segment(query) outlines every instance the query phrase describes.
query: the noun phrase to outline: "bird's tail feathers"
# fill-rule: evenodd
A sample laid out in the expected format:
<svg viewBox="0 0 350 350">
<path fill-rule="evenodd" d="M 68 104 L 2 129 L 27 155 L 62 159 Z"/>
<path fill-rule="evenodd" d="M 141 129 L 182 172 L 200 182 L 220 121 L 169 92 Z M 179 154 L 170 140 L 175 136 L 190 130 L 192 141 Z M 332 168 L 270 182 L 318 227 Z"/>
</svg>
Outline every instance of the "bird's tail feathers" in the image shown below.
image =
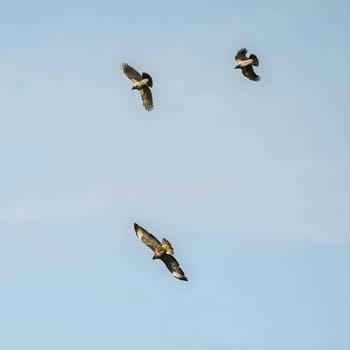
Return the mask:
<svg viewBox="0 0 350 350">
<path fill-rule="evenodd" d="M 152 77 L 148 74 L 146 73 L 142 73 L 142 79 L 147 79 L 149 80 L 147 85 L 150 87 L 153 87 L 153 82 Z"/>
<path fill-rule="evenodd" d="M 259 65 L 259 61 L 256 55 L 252 54 L 249 56 L 249 59 L 253 59 L 252 65 L 257 66 Z"/>
<path fill-rule="evenodd" d="M 163 237 L 162 244 L 162 248 L 166 253 L 167 254 L 172 255 L 174 253 L 173 248 L 170 242 L 164 238 Z"/>
</svg>

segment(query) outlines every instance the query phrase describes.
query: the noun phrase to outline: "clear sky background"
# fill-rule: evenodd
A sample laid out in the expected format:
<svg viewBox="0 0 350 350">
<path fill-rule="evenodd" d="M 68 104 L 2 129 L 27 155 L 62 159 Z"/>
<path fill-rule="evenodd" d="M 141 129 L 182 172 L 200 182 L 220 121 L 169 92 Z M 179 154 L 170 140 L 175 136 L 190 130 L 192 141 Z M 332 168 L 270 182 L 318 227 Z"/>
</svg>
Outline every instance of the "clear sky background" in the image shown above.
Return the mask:
<svg viewBox="0 0 350 350">
<path fill-rule="evenodd" d="M 226 349 L 253 350 L 345 350 L 350 348 L 350 120 L 350 47 L 350 6 L 348 0 L 306 1 L 130 1 L 0 1 L 0 9 L 0 348 L 8 350 L 181 349 L 199 350 Z M 189 279 L 188 283 L 174 279 L 160 261 L 151 261 L 152 252 L 138 241 L 133 229 L 134 221 L 173 243 L 175 254 Z M 119 72 L 122 61 L 152 75 L 155 109 L 149 114 L 143 109 L 138 92 L 131 90 L 131 83 Z M 248 81 L 234 67 L 233 56 L 241 46 L 258 55 L 261 64 L 255 71 L 262 77 L 259 83 Z"/>
</svg>

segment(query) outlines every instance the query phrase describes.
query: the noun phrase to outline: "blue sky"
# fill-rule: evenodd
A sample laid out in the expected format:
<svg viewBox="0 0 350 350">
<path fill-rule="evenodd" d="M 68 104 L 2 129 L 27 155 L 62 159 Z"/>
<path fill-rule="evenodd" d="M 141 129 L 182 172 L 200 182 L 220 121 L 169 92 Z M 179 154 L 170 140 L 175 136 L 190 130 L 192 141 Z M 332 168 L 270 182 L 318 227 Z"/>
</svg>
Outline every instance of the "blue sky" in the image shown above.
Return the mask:
<svg viewBox="0 0 350 350">
<path fill-rule="evenodd" d="M 172 2 L 66 1 L 2 1 L 0 5 L 0 158 L 0 327 L 2 331 L 0 347 L 7 350 L 32 349 L 156 349 L 160 348 L 201 350 L 220 348 L 252 350 L 348 349 L 350 345 L 350 181 L 349 98 L 350 88 L 349 49 L 350 6 L 347 1 L 307 1 L 281 2 L 251 1 L 247 4 L 231 1 Z M 190 282 L 184 283 L 173 278 L 159 261 L 151 261 L 152 253 L 138 241 L 132 228 L 135 221 L 157 235 L 170 240 Z M 145 113 L 138 94 L 118 68 L 123 61 L 153 76 L 155 110 Z M 256 70 L 262 80 L 257 83 L 246 80 L 239 71 L 233 70 L 235 53 L 241 46 L 258 55 L 261 64 Z"/>
</svg>

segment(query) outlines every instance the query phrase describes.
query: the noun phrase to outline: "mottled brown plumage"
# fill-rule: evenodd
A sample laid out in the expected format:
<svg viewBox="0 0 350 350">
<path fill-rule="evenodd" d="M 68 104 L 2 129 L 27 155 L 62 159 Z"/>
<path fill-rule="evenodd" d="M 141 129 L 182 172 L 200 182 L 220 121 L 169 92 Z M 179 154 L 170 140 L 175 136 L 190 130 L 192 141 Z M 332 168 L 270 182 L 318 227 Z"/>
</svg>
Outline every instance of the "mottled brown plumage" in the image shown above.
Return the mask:
<svg viewBox="0 0 350 350">
<path fill-rule="evenodd" d="M 125 63 L 120 66 L 122 71 L 127 77 L 127 78 L 131 80 L 133 84 L 132 90 L 139 90 L 144 107 L 147 111 L 151 111 L 153 108 L 153 101 L 152 94 L 150 89 L 153 85 L 153 81 L 151 76 L 146 73 L 142 73 L 142 75 L 136 70 L 132 67 Z"/>
<path fill-rule="evenodd" d="M 177 260 L 173 256 L 173 248 L 170 242 L 163 237 L 162 243 L 153 235 L 146 230 L 142 227 L 135 223 L 134 226 L 135 231 L 138 238 L 154 252 L 153 259 L 158 259 L 162 260 L 165 265 L 175 278 L 182 280 L 187 281 L 187 279 Z"/>
</svg>

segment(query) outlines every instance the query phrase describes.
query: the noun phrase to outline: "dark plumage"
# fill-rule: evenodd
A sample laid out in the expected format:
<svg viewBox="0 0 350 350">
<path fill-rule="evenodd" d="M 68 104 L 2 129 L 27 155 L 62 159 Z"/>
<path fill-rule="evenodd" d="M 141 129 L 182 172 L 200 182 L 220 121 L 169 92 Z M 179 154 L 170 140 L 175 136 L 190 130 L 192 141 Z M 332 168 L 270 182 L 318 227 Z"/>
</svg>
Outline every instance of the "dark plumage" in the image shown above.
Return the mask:
<svg viewBox="0 0 350 350">
<path fill-rule="evenodd" d="M 136 223 L 135 222 L 134 227 L 137 237 L 154 252 L 153 259 L 159 259 L 163 261 L 167 268 L 172 274 L 176 278 L 187 282 L 187 279 L 177 260 L 173 256 L 173 249 L 169 241 L 163 238 L 162 243 L 154 236 Z"/>
<path fill-rule="evenodd" d="M 237 52 L 237 53 L 235 57 L 236 63 L 235 69 L 241 69 L 244 76 L 251 80 L 256 81 L 260 81 L 260 76 L 256 75 L 254 71 L 253 66 L 257 66 L 259 65 L 259 61 L 256 55 L 252 54 L 248 57 L 246 56 L 247 52 L 247 49 L 243 48 Z"/>
</svg>

